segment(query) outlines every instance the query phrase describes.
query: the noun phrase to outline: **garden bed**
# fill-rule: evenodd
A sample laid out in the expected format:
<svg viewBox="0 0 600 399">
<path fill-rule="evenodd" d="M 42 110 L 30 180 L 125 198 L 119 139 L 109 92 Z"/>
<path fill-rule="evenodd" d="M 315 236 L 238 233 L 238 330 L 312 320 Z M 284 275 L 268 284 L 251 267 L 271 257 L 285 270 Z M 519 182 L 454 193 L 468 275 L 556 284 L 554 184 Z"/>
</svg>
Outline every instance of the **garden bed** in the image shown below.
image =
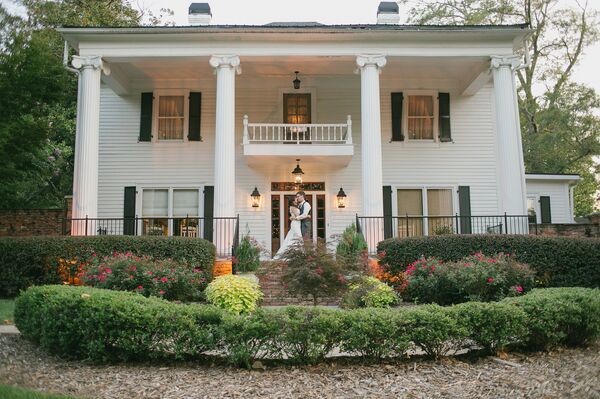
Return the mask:
<svg viewBox="0 0 600 399">
<path fill-rule="evenodd" d="M 468 358 L 446 358 L 438 362 L 415 359 L 372 365 L 338 360 L 315 366 L 292 367 L 284 366 L 252 371 L 220 366 L 206 366 L 195 363 L 161 363 L 130 365 L 97 365 L 76 361 L 68 361 L 52 356 L 18 336 L 0 335 L 0 383 L 18 385 L 42 391 L 68 394 L 83 398 L 137 399 L 155 397 L 170 399 L 205 397 L 308 398 L 362 397 L 461 398 L 488 397 L 520 398 L 525 397 L 571 397 L 575 398 L 596 397 L 600 394 L 600 348 L 597 344 L 588 348 L 564 349 L 548 353 L 526 354 L 511 354 L 505 362 L 493 357 L 472 359 Z"/>
</svg>

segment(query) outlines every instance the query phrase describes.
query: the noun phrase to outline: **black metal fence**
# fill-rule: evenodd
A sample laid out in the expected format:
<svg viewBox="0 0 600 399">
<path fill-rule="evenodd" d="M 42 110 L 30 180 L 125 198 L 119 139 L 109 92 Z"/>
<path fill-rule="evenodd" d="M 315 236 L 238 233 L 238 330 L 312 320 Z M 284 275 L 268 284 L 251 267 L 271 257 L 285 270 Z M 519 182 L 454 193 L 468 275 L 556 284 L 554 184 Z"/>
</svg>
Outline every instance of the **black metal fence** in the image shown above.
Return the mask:
<svg viewBox="0 0 600 399">
<path fill-rule="evenodd" d="M 232 217 L 213 217 L 209 218 L 201 217 L 143 217 L 121 218 L 74 218 L 64 219 L 62 235 L 94 236 L 109 235 L 133 235 L 156 236 L 178 236 L 205 239 L 215 244 L 217 248 L 217 256 L 229 256 L 234 255 L 239 244 L 239 215 Z"/>
<path fill-rule="evenodd" d="M 453 216 L 377 216 L 373 217 L 356 215 L 356 223 L 357 229 L 365 238 L 372 253 L 375 249 L 376 245 L 382 239 L 453 234 L 529 234 L 529 219 L 527 215 L 510 215 L 506 214 L 486 216 L 461 216 L 457 214 Z"/>
</svg>

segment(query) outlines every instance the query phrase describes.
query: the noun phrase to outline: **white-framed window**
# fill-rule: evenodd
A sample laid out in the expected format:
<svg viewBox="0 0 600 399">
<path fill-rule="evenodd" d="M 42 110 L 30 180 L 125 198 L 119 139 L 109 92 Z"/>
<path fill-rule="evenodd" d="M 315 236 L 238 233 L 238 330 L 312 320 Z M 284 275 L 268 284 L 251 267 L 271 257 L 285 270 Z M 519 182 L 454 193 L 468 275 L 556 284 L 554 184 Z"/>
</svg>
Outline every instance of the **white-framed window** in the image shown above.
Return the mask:
<svg viewBox="0 0 600 399">
<path fill-rule="evenodd" d="M 403 112 L 404 118 L 403 125 L 407 141 L 436 142 L 438 135 L 438 93 L 433 91 L 404 91 Z"/>
<path fill-rule="evenodd" d="M 200 237 L 200 230 L 202 226 L 201 214 L 202 208 L 201 197 L 202 189 L 198 187 L 144 187 L 137 190 L 141 193 L 141 225 L 139 231 L 144 235 L 155 235 Z"/>
<path fill-rule="evenodd" d="M 154 121 L 153 126 L 154 131 L 153 135 L 157 141 L 186 141 L 188 130 L 189 104 L 188 98 L 189 94 L 189 90 L 158 90 L 154 92 L 155 98 L 153 114 Z"/>
<path fill-rule="evenodd" d="M 529 223 L 540 223 L 540 212 L 539 195 L 527 195 L 527 211 L 528 215 Z"/>
<path fill-rule="evenodd" d="M 397 229 L 399 237 L 413 236 L 449 234 L 456 230 L 454 214 L 456 201 L 455 197 L 456 187 L 433 186 L 407 187 L 398 186 L 395 190 L 395 196 L 396 210 L 398 217 Z"/>
</svg>

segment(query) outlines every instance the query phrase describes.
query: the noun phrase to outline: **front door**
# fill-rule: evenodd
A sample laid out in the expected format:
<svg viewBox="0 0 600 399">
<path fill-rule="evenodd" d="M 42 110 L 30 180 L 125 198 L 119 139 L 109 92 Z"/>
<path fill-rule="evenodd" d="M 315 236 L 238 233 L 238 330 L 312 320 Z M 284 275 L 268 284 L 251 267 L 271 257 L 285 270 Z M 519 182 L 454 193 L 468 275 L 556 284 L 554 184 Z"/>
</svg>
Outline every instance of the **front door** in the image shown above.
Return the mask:
<svg viewBox="0 0 600 399">
<path fill-rule="evenodd" d="M 276 253 L 290 229 L 290 218 L 289 209 L 291 201 L 295 199 L 295 193 L 280 193 L 271 195 L 271 231 L 272 255 Z M 326 227 L 325 194 L 306 194 L 306 200 L 311 204 L 311 221 L 312 229 L 310 233 L 310 238 L 326 239 Z"/>
</svg>

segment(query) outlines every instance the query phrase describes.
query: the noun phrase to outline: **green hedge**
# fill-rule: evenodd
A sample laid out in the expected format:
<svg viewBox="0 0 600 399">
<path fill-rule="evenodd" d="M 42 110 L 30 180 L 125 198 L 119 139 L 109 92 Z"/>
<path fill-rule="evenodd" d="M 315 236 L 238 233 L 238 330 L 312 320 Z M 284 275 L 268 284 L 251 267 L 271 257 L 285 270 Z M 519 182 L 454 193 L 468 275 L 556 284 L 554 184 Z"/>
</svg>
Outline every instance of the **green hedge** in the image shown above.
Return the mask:
<svg viewBox="0 0 600 399">
<path fill-rule="evenodd" d="M 382 262 L 392 273 L 403 272 L 407 265 L 423 256 L 433 256 L 445 261 L 455 261 L 477 252 L 481 252 L 489 256 L 502 252 L 514 255 L 518 261 L 527 264 L 536 271 L 537 278 L 547 285 L 555 287 L 568 286 L 575 286 L 595 288 L 600 287 L 600 239 L 592 238 L 551 237 L 519 235 L 447 235 L 443 236 L 419 237 L 386 240 L 378 244 L 378 251 Z"/>
<path fill-rule="evenodd" d="M 15 322 L 23 336 L 49 351 L 66 357 L 96 361 L 122 361 L 164 358 L 190 359 L 205 356 L 208 351 L 222 355 L 232 364 L 248 366 L 256 359 L 284 359 L 298 363 L 317 363 L 336 348 L 347 353 L 375 359 L 403 356 L 411 349 L 421 349 L 432 357 L 443 356 L 454 350 L 471 348 L 474 342 L 487 351 L 503 349 L 510 345 L 520 345 L 528 349 L 548 349 L 562 344 L 585 344 L 600 335 L 600 291 L 591 289 L 538 289 L 523 297 L 492 303 L 469 302 L 451 307 L 428 305 L 409 308 L 347 310 L 291 307 L 279 309 L 261 309 L 249 315 L 235 315 L 209 305 L 179 304 L 156 298 L 145 298 L 138 294 L 81 287 L 57 286 L 38 286 L 24 292 L 16 299 Z"/>
<path fill-rule="evenodd" d="M 0 237 L 0 298 L 5 297 L 9 298 L 17 295 L 19 291 L 32 285 L 37 285 L 61 282 L 56 270 L 56 263 L 58 259 L 76 259 L 80 261 L 86 261 L 94 254 L 101 256 L 111 255 L 115 252 L 131 252 L 137 255 L 145 255 L 157 258 L 184 260 L 193 264 L 204 271 L 211 273 L 214 262 L 215 248 L 210 242 L 195 238 L 173 237 L 105 236 L 85 237 L 58 236 L 60 237 Z"/>
</svg>

